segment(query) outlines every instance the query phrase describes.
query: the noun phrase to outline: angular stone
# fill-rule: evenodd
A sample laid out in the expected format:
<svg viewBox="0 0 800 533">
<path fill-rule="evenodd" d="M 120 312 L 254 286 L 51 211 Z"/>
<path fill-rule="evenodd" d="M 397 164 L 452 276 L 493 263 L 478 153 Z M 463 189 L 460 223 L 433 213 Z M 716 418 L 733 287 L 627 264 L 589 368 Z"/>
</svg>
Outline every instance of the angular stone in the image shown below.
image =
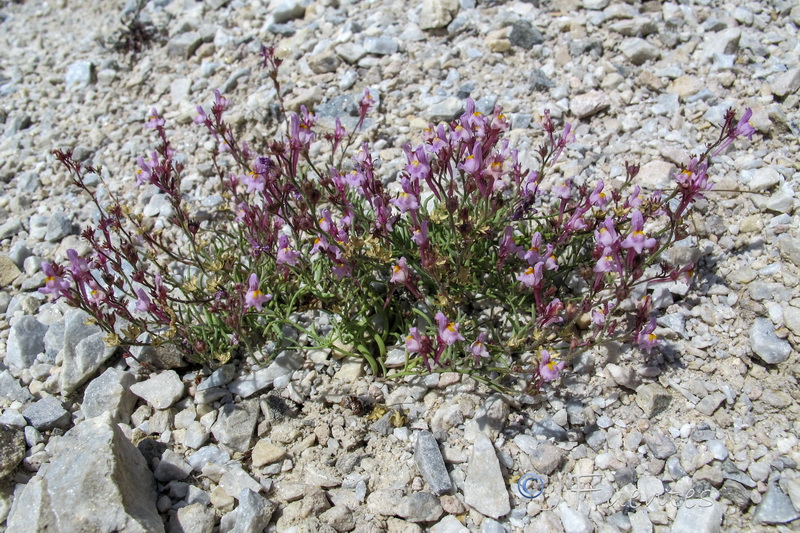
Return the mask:
<svg viewBox="0 0 800 533">
<path fill-rule="evenodd" d="M 437 442 L 431 433 L 427 431 L 423 431 L 419 433 L 414 455 L 414 459 L 418 469 L 434 494 L 440 495 L 452 491 L 452 484 Z"/>
<path fill-rule="evenodd" d="M 385 37 L 368 37 L 364 40 L 363 47 L 367 53 L 375 55 L 390 55 L 395 53 L 398 51 L 399 45 L 397 41 L 391 38 Z"/>
<path fill-rule="evenodd" d="M 800 266 L 800 239 L 794 238 L 788 235 L 784 235 L 776 242 L 782 259 L 790 262 L 796 266 Z"/>
<path fill-rule="evenodd" d="M 538 472 L 542 474 L 548 475 L 557 469 L 560 464 L 564 454 L 563 450 L 547 442 L 538 444 L 534 450 L 529 455 L 533 468 Z"/>
<path fill-rule="evenodd" d="M 86 387 L 81 408 L 86 419 L 98 416 L 106 412 L 110 413 L 113 420 L 124 423 L 128 423 L 136 403 L 136 398 L 129 388 L 136 382 L 136 378 L 130 373 L 112 367 L 108 369 L 99 377 L 95 379 Z"/>
<path fill-rule="evenodd" d="M 4 361 L 6 365 L 21 369 L 30 367 L 34 362 L 38 354 L 44 351 L 44 339 L 48 326 L 39 322 L 35 317 L 28 315 L 23 315 L 16 320 L 12 325 L 6 345 L 6 355 Z"/>
<path fill-rule="evenodd" d="M 720 503 L 709 498 L 693 499 L 683 501 L 678 510 L 678 513 L 672 526 L 671 533 L 719 533 L 724 511 L 724 507 Z"/>
<path fill-rule="evenodd" d="M 274 380 L 282 376 L 290 374 L 301 367 L 303 363 L 303 358 L 301 354 L 293 351 L 283 351 L 277 355 L 273 361 L 267 368 L 258 370 L 236 379 L 229 383 L 228 388 L 232 393 L 240 396 L 246 398 L 262 390 L 272 384 Z"/>
<path fill-rule="evenodd" d="M 24 432 L 18 429 L 0 425 L 0 482 L 8 476 L 15 471 L 15 470 L 25 457 L 26 447 Z"/>
<path fill-rule="evenodd" d="M 725 399 L 725 395 L 721 393 L 713 393 L 715 394 L 710 394 L 697 403 L 695 407 L 699 412 L 708 416 L 712 415 Z"/>
<path fill-rule="evenodd" d="M 0 255 L 0 288 L 6 287 L 12 284 L 13 282 L 21 273 L 18 266 L 9 258 L 5 255 Z"/>
<path fill-rule="evenodd" d="M 511 30 L 509 35 L 509 39 L 512 45 L 520 47 L 526 50 L 531 50 L 536 45 L 544 43 L 544 37 L 541 32 L 536 28 L 527 20 L 519 20 L 511 23 Z"/>
<path fill-rule="evenodd" d="M 252 465 L 257 468 L 280 461 L 286 456 L 286 450 L 279 446 L 265 440 L 260 440 L 253 449 L 251 457 L 252 459 Z"/>
<path fill-rule="evenodd" d="M 255 491 L 245 488 L 238 494 L 239 506 L 236 510 L 236 518 L 234 527 L 229 533 L 260 533 L 265 530 L 270 521 L 276 506 L 271 502 L 259 494 Z"/>
<path fill-rule="evenodd" d="M 661 53 L 660 49 L 642 38 L 628 38 L 620 45 L 620 49 L 625 57 L 629 59 L 633 64 L 638 66 L 643 64 L 649 60 L 654 60 L 661 57 Z"/>
<path fill-rule="evenodd" d="M 423 30 L 431 30 L 445 27 L 451 22 L 458 12 L 459 8 L 459 0 L 423 0 L 422 7 L 419 19 L 419 27 Z"/>
<path fill-rule="evenodd" d="M 800 68 L 794 68 L 776 76 L 775 79 L 771 85 L 772 93 L 779 97 L 785 97 L 797 91 L 800 87 Z"/>
<path fill-rule="evenodd" d="M 199 32 L 187 32 L 181 33 L 173 37 L 167 44 L 167 55 L 178 58 L 187 59 L 194 55 L 195 51 L 199 48 L 203 41 L 203 37 Z"/>
<path fill-rule="evenodd" d="M 257 420 L 258 406 L 249 401 L 242 404 L 225 404 L 219 411 L 218 417 L 211 430 L 214 436 L 218 442 L 240 452 L 248 451 Z"/>
<path fill-rule="evenodd" d="M 428 107 L 423 113 L 423 118 L 434 123 L 443 122 L 448 122 L 454 119 L 463 113 L 464 109 L 464 105 L 462 101 L 455 97 L 448 97 Z"/>
<path fill-rule="evenodd" d="M 229 495 L 238 499 L 244 489 L 248 489 L 257 492 L 261 490 L 261 485 L 238 465 L 234 464 L 223 474 L 219 481 L 219 486 Z"/>
<path fill-rule="evenodd" d="M 411 522 L 431 522 L 439 519 L 443 513 L 439 500 L 435 495 L 425 492 L 415 492 L 408 496 L 403 497 L 396 504 L 395 514 Z"/>
<path fill-rule="evenodd" d="M 272 13 L 273 18 L 276 23 L 280 24 L 304 17 L 306 9 L 302 3 L 296 0 L 290 0 L 277 3 L 274 7 Z"/>
<path fill-rule="evenodd" d="M 95 70 L 95 66 L 91 61 L 85 60 L 74 62 L 67 67 L 65 78 L 65 84 L 68 89 L 83 88 L 91 84 L 95 83 L 97 79 Z"/>
<path fill-rule="evenodd" d="M 184 459 L 182 454 L 179 454 L 170 449 L 166 449 L 163 453 L 157 466 L 154 472 L 154 477 L 160 482 L 165 484 L 171 481 L 175 480 L 179 481 L 187 478 L 193 469 Z"/>
<path fill-rule="evenodd" d="M 23 416 L 28 420 L 33 427 L 40 431 L 47 431 L 57 427 L 64 428 L 69 424 L 70 418 L 70 413 L 64 409 L 60 401 L 54 397 L 46 394 L 42 399 L 26 407 L 22 412 Z"/>
<path fill-rule="evenodd" d="M 44 531 L 97 531 L 125 533 L 164 533 L 164 527 L 155 505 L 155 483 L 144 458 L 108 415 L 88 420 L 71 429 L 62 437 L 47 447 L 52 458 L 50 463 L 42 466 L 36 475 L 15 499 L 7 524 L 9 533 Z"/>
<path fill-rule="evenodd" d="M 320 514 L 319 519 L 324 523 L 328 525 L 338 532 L 343 532 L 352 531 L 356 525 L 353 513 L 346 505 L 335 505 L 335 506 Z"/>
<path fill-rule="evenodd" d="M 672 176 L 676 169 L 675 165 L 666 161 L 654 160 L 642 165 L 635 179 L 637 184 L 641 184 L 643 187 L 653 189 L 663 189 L 669 186 L 672 181 Z"/>
<path fill-rule="evenodd" d="M 777 483 L 770 483 L 769 487 L 764 495 L 762 500 L 757 507 L 753 516 L 753 520 L 758 523 L 767 524 L 781 524 L 791 522 L 800 518 L 800 511 L 794 508 L 791 500 L 779 487 Z"/>
<path fill-rule="evenodd" d="M 351 65 L 356 64 L 367 53 L 363 46 L 353 43 L 343 43 L 336 46 L 334 50 L 344 61 Z"/>
<path fill-rule="evenodd" d="M 582 513 L 569 507 L 564 501 L 557 506 L 558 513 L 565 533 L 592 533 L 594 530 L 594 526 L 590 520 Z"/>
<path fill-rule="evenodd" d="M 13 377 L 8 370 L 0 371 L 0 398 L 10 401 L 18 401 L 24 403 L 32 399 L 32 396 L 27 388 L 23 388 L 17 379 Z"/>
<path fill-rule="evenodd" d="M 230 454 L 217 446 L 209 445 L 200 449 L 187 458 L 187 462 L 192 466 L 193 470 L 197 471 L 201 471 L 205 465 L 210 464 L 223 465 L 230 460 Z"/>
<path fill-rule="evenodd" d="M 650 418 L 656 416 L 666 410 L 672 399 L 672 395 L 660 385 L 656 383 L 649 383 L 637 387 L 635 400 L 637 404 L 644 412 L 645 417 Z"/>
<path fill-rule="evenodd" d="M 184 507 L 180 508 L 170 521 L 169 531 L 186 533 L 190 532 L 205 533 L 212 533 L 216 520 L 214 511 L 203 504 L 199 503 L 192 503 Z"/>
<path fill-rule="evenodd" d="M 319 74 L 335 72 L 340 64 L 340 60 L 338 56 L 332 52 L 328 51 L 323 52 L 312 56 L 308 58 L 308 65 L 314 73 Z"/>
<path fill-rule="evenodd" d="M 90 315 L 79 309 L 72 309 L 66 313 L 64 321 L 64 338 L 62 354 L 63 361 L 60 381 L 61 391 L 65 394 L 71 394 L 95 373 L 100 367 L 114 352 L 115 348 L 107 346 L 103 340 L 104 332 L 99 326 L 86 323 Z"/>
<path fill-rule="evenodd" d="M 750 329 L 750 342 L 753 352 L 763 361 L 768 364 L 778 364 L 787 360 L 791 352 L 791 345 L 786 341 L 781 339 L 775 334 L 773 325 L 769 319 L 763 318 L 756 318 Z"/>
<path fill-rule="evenodd" d="M 658 31 L 658 28 L 655 22 L 645 17 L 633 17 L 635 18 L 621 20 L 614 23 L 609 26 L 609 29 L 622 35 L 628 37 L 645 37 Z"/>
<path fill-rule="evenodd" d="M 172 405 L 183 396 L 184 390 L 184 385 L 177 373 L 173 370 L 168 370 L 149 378 L 142 382 L 131 385 L 130 391 L 144 400 L 156 409 L 166 409 Z"/>
<path fill-rule="evenodd" d="M 719 491 L 721 496 L 728 499 L 742 511 L 746 510 L 751 505 L 750 495 L 750 491 L 738 482 L 728 479 L 723 484 Z"/>
<path fill-rule="evenodd" d="M 468 466 L 464 489 L 465 503 L 482 514 L 496 519 L 510 513 L 510 503 L 508 493 L 493 444 L 482 432 L 477 434 Z"/>
<path fill-rule="evenodd" d="M 610 106 L 610 101 L 607 95 L 601 91 L 592 91 L 576 96 L 570 100 L 570 111 L 579 118 L 584 118 L 593 115 L 606 109 Z"/>
<path fill-rule="evenodd" d="M 677 449 L 673 440 L 670 436 L 657 429 L 651 429 L 645 433 L 644 438 L 646 444 L 651 453 L 658 459 L 666 459 L 676 453 Z"/>
</svg>

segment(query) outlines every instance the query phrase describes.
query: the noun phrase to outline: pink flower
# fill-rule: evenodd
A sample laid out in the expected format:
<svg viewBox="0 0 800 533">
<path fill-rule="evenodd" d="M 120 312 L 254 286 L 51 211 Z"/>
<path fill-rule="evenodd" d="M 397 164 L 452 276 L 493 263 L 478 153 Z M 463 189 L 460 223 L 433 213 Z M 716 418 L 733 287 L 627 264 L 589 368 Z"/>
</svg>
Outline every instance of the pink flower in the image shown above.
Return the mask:
<svg viewBox="0 0 800 533">
<path fill-rule="evenodd" d="M 639 254 L 641 254 L 645 248 L 650 249 L 657 247 L 658 241 L 654 238 L 648 238 L 643 231 L 643 216 L 639 210 L 633 212 L 631 219 L 631 228 L 632 232 L 620 243 L 621 247 L 627 249 L 632 248 Z"/>
<path fill-rule="evenodd" d="M 428 244 L 428 228 L 429 224 L 428 220 L 423 220 L 418 228 L 415 228 L 413 236 L 411 238 L 413 242 L 417 244 L 421 248 Z"/>
<path fill-rule="evenodd" d="M 528 267 L 522 274 L 518 275 L 516 279 L 529 288 L 534 288 L 542 282 L 543 275 L 542 274 L 542 269 L 545 264 L 541 262 L 532 267 Z"/>
<path fill-rule="evenodd" d="M 148 117 L 147 122 L 145 125 L 146 128 L 155 129 L 164 126 L 165 122 L 163 118 L 159 117 L 157 110 L 154 108 L 152 108 Z"/>
<path fill-rule="evenodd" d="M 440 311 L 435 315 L 438 325 L 438 336 L 444 344 L 448 346 L 452 345 L 456 342 L 465 340 L 459 331 L 460 323 L 449 322 L 445 315 Z"/>
<path fill-rule="evenodd" d="M 405 257 L 401 257 L 396 265 L 392 267 L 392 273 L 391 277 L 390 282 L 404 284 L 408 281 L 409 277 L 409 272 L 407 267 L 407 263 Z"/>
<path fill-rule="evenodd" d="M 613 220 L 607 216 L 599 230 L 595 230 L 595 239 L 598 245 L 602 246 L 605 248 L 612 248 L 617 243 L 618 237 L 614 227 Z"/>
<path fill-rule="evenodd" d="M 550 382 L 556 380 L 566 363 L 563 361 L 556 363 L 552 361 L 550 353 L 546 350 L 542 350 L 541 353 L 542 358 L 538 368 L 538 373 L 544 382 Z"/>
<path fill-rule="evenodd" d="M 589 198 L 590 202 L 592 206 L 599 209 L 603 209 L 609 203 L 610 199 L 606 194 L 602 192 L 604 187 L 604 183 L 601 179 L 597 185 L 595 189 L 591 194 Z"/>
<path fill-rule="evenodd" d="M 416 353 L 423 352 L 424 348 L 424 341 L 426 338 L 421 335 L 417 327 L 413 327 L 409 329 L 409 333 L 405 340 L 406 350 L 410 353 Z"/>
<path fill-rule="evenodd" d="M 89 271 L 89 266 L 86 260 L 78 256 L 77 252 L 73 249 L 67 249 L 67 255 L 71 265 L 70 272 L 74 280 L 86 280 L 90 278 Z"/>
<path fill-rule="evenodd" d="M 593 269 L 594 273 L 599 273 L 616 271 L 620 270 L 617 263 L 610 248 L 604 248 L 603 252 Z"/>
<path fill-rule="evenodd" d="M 265 176 L 258 174 L 255 172 L 251 172 L 241 180 L 246 185 L 248 194 L 255 191 L 264 192 L 266 185 L 266 181 Z"/>
<path fill-rule="evenodd" d="M 71 285 L 61 276 L 61 268 L 46 262 L 41 262 L 41 268 L 46 277 L 45 278 L 45 286 L 38 289 L 38 292 L 45 294 L 53 294 L 55 301 L 66 294 Z"/>
<path fill-rule="evenodd" d="M 287 235 L 280 235 L 278 245 L 278 251 L 276 259 L 277 265 L 285 265 L 295 266 L 297 263 L 300 255 L 299 251 L 292 250 Z"/>
<path fill-rule="evenodd" d="M 571 195 L 571 180 L 572 179 L 568 178 L 560 183 L 552 189 L 552 194 L 558 198 L 564 200 L 568 200 Z"/>
<path fill-rule="evenodd" d="M 756 130 L 748 121 L 752 116 L 752 110 L 748 107 L 736 126 L 731 125 L 735 117 L 733 110 L 729 110 L 725 118 L 726 121 L 723 130 L 726 135 L 725 139 L 712 155 L 714 157 L 720 153 L 732 143 L 738 136 L 746 136 L 748 140 L 752 140 L 752 136 Z"/>
<path fill-rule="evenodd" d="M 245 295 L 245 311 L 255 306 L 258 311 L 262 311 L 262 305 L 268 302 L 273 298 L 272 295 L 264 295 L 259 288 L 259 277 L 253 272 L 249 278 L 249 285 L 248 290 Z"/>
<path fill-rule="evenodd" d="M 146 293 L 142 287 L 135 289 L 135 292 L 138 298 L 135 307 L 135 311 L 146 312 L 152 311 L 155 307 L 152 303 L 149 297 Z"/>
<path fill-rule="evenodd" d="M 472 151 L 471 155 L 467 156 L 462 163 L 458 164 L 457 168 L 473 176 L 477 175 L 481 172 L 483 165 L 482 150 L 480 144 L 476 144 Z"/>
<path fill-rule="evenodd" d="M 411 178 L 416 181 L 421 180 L 425 180 L 429 177 L 431 170 L 429 158 L 421 145 L 414 151 L 411 150 L 410 143 L 403 146 L 408 162 L 405 167 L 406 170 Z"/>
<path fill-rule="evenodd" d="M 486 337 L 487 336 L 486 332 L 481 332 L 475 341 L 471 344 L 469 348 L 469 352 L 475 357 L 476 362 L 481 358 L 489 358 L 490 355 L 485 345 Z"/>
<path fill-rule="evenodd" d="M 649 323 L 639 332 L 635 335 L 635 341 L 639 346 L 642 349 L 649 354 L 653 347 L 659 344 L 657 337 L 653 332 L 656 326 L 656 318 L 652 317 Z"/>
</svg>

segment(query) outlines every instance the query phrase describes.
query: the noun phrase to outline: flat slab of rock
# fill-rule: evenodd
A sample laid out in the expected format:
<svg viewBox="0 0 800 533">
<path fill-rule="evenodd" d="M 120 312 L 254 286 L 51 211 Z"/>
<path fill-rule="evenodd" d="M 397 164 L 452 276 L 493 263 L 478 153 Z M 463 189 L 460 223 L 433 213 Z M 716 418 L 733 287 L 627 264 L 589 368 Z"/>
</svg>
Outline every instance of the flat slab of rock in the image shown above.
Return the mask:
<svg viewBox="0 0 800 533">
<path fill-rule="evenodd" d="M 421 431 L 418 437 L 414 457 L 417 467 L 433 493 L 439 495 L 448 492 L 452 489 L 452 484 L 437 442 L 431 433 L 427 431 Z"/>
<path fill-rule="evenodd" d="M 52 456 L 52 461 L 42 467 L 15 499 L 7 523 L 7 533 L 33 533 L 41 531 L 97 531 L 125 533 L 164 533 L 164 527 L 155 505 L 155 482 L 143 456 L 107 415 L 83 422 L 49 445 L 47 450 Z"/>
<path fill-rule="evenodd" d="M 480 432 L 476 437 L 468 467 L 464 488 L 465 503 L 482 514 L 496 519 L 509 513 L 510 509 L 509 496 L 494 447 L 488 437 Z"/>
<path fill-rule="evenodd" d="M 137 396 L 139 396 L 156 409 L 166 409 L 172 405 L 183 396 L 184 390 L 184 385 L 177 373 L 173 370 L 168 370 L 152 377 L 142 382 L 130 386 L 130 391 Z"/>
</svg>

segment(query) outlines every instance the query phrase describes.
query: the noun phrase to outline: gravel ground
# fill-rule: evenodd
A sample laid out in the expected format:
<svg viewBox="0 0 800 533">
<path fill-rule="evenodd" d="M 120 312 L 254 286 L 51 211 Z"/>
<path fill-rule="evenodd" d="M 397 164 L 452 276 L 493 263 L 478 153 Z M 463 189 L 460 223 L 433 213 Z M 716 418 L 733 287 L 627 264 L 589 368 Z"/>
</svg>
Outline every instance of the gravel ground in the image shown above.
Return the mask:
<svg viewBox="0 0 800 533">
<path fill-rule="evenodd" d="M 417 531 L 634 532 L 797 531 L 800 527 L 799 414 L 800 260 L 798 135 L 800 131 L 800 6 L 795 2 L 558 0 L 543 2 L 454 0 L 362 1 L 157 0 L 146 5 L 140 19 L 163 30 L 163 39 L 133 59 L 112 50 L 122 17 L 132 15 L 135 5 L 104 1 L 38 2 L 0 2 L 0 445 L 0 530 L 22 531 Z M 153 105 L 165 116 L 175 149 L 186 157 L 186 196 L 212 209 L 220 199 L 208 158 L 213 142 L 194 121 L 196 104 L 208 105 L 216 88 L 231 101 L 230 119 L 254 142 L 273 134 L 276 95 L 256 56 L 262 44 L 274 44 L 286 59 L 281 74 L 289 108 L 314 107 L 322 124 L 349 110 L 347 97 L 369 87 L 381 102 L 366 133 L 380 155 L 387 182 L 401 169 L 402 144 L 417 141 L 426 124 L 458 117 L 468 95 L 484 110 L 499 104 L 512 119 L 511 144 L 529 152 L 541 139 L 535 124 L 545 110 L 575 126 L 577 141 L 566 151 L 557 172 L 586 182 L 622 176 L 626 159 L 643 165 L 638 182 L 646 188 L 668 187 L 671 174 L 713 131 L 728 109 L 752 108 L 756 134 L 717 156 L 712 178 L 718 189 L 753 193 L 713 192 L 692 214 L 697 234 L 671 249 L 674 258 L 700 259 L 692 285 L 677 283 L 652 289 L 663 346 L 648 356 L 625 345 L 586 353 L 562 378 L 533 397 L 499 395 L 453 373 L 396 381 L 375 379 L 357 359 L 335 359 L 322 349 L 303 354 L 269 348 L 213 371 L 187 366 L 159 351 L 140 354 L 162 368 L 149 374 L 103 346 L 101 334 L 82 315 L 35 292 L 44 283 L 41 260 L 65 261 L 68 248 L 88 252 L 77 236 L 95 213 L 73 188 L 49 151 L 69 147 L 78 159 L 101 167 L 110 190 L 152 216 L 168 216 L 168 203 L 156 190 L 135 187 L 135 159 L 156 145 L 143 120 Z M 328 317 L 312 313 L 302 319 L 324 324 Z"/>
</svg>

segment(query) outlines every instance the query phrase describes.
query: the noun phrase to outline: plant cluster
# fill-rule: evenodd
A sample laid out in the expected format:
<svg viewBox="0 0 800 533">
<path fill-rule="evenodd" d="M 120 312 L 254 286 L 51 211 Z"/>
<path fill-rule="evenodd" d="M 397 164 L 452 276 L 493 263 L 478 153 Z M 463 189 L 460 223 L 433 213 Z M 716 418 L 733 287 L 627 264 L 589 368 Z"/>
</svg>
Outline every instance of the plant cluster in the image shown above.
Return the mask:
<svg viewBox="0 0 800 533">
<path fill-rule="evenodd" d="M 557 176 L 553 168 L 574 136 L 569 123 L 558 129 L 547 112 L 542 121 L 543 140 L 536 152 L 536 169 L 523 168 L 519 154 L 503 136 L 510 124 L 499 108 L 483 116 L 468 99 L 462 116 L 448 124 L 429 125 L 417 146 L 405 145 L 398 193 L 389 192 L 371 148 L 356 135 L 374 102 L 367 89 L 359 103 L 359 123 L 348 132 L 337 118 L 333 131 L 321 132 L 309 110 L 289 114 L 284 129 L 258 153 L 238 138 L 224 117 L 229 103 L 218 91 L 209 112 L 199 106 L 196 122 L 217 141 L 211 156 L 228 203 L 213 219 L 199 221 L 181 192 L 182 168 L 169 141 L 164 120 L 154 109 L 145 126 L 156 131 L 160 142 L 149 158 L 138 157 L 137 182 L 156 186 L 170 201 L 173 213 L 167 228 L 155 231 L 144 217 L 116 200 L 103 206 L 85 178 L 98 169 L 83 167 L 66 152 L 53 152 L 69 171 L 73 182 L 94 200 L 100 221 L 81 233 L 94 251 L 86 260 L 70 250 L 69 265 L 43 264 L 47 284 L 41 290 L 87 311 L 108 333 L 107 342 L 124 345 L 173 343 L 195 362 L 225 361 L 239 350 L 252 351 L 269 339 L 282 338 L 287 324 L 304 333 L 314 346 L 364 357 L 376 374 L 397 375 L 436 371 L 459 371 L 496 388 L 521 385 L 529 391 L 557 378 L 571 357 L 607 341 L 632 342 L 647 352 L 658 343 L 651 297 L 637 298 L 641 288 L 691 275 L 690 267 L 666 264 L 661 253 L 689 233 L 685 220 L 691 205 L 712 187 L 708 175 L 710 160 L 740 136 L 752 137 L 749 109 L 739 121 L 729 110 L 718 139 L 676 174 L 673 190 L 646 193 L 634 183 L 639 167 L 627 163 L 625 181 L 613 187 L 601 180 L 588 187 Z M 298 321 L 298 313 L 312 308 L 331 314 L 330 326 L 324 330 Z M 271 48 L 263 48 L 264 64 L 280 95 L 279 60 Z M 392 370 L 387 355 L 392 346 L 404 348 L 405 358 Z M 312 150 L 313 143 L 322 143 L 326 150 Z"/>
</svg>

